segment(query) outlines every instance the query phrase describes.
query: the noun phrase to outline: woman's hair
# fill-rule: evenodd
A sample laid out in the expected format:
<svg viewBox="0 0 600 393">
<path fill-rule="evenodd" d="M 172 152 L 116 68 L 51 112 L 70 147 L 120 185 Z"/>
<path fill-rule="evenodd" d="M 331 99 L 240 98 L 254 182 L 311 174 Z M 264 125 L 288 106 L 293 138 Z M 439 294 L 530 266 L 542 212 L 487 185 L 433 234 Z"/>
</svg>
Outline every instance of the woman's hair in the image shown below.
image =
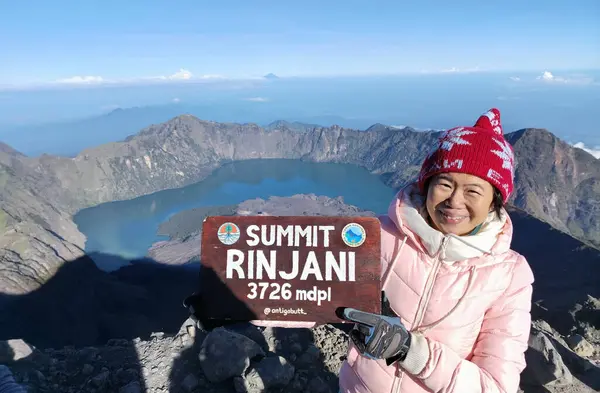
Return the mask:
<svg viewBox="0 0 600 393">
<path fill-rule="evenodd" d="M 492 203 L 493 209 L 498 219 L 500 219 L 504 205 L 502 193 L 494 186 L 493 187 L 493 196 Z M 432 176 L 425 181 L 424 186 L 425 184 L 424 189 L 425 189 L 427 193 L 429 190 L 429 186 L 432 179 Z"/>
<path fill-rule="evenodd" d="M 501 193 L 495 186 L 493 187 L 494 193 L 492 203 L 493 209 L 496 214 L 497 218 L 500 219 L 502 213 L 502 209 L 504 206 L 503 198 Z"/>
</svg>

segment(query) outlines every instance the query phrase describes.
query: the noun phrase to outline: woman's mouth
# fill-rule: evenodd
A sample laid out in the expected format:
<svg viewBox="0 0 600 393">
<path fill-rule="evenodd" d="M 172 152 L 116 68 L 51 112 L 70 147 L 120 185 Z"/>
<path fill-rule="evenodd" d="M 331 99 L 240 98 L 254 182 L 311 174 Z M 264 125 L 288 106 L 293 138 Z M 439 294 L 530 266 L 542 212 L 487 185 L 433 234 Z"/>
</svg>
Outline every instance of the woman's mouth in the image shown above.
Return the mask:
<svg viewBox="0 0 600 393">
<path fill-rule="evenodd" d="M 467 215 L 461 215 L 449 214 L 442 211 L 439 211 L 441 217 L 444 222 L 450 224 L 456 224 L 460 223 L 469 218 L 469 216 Z"/>
</svg>

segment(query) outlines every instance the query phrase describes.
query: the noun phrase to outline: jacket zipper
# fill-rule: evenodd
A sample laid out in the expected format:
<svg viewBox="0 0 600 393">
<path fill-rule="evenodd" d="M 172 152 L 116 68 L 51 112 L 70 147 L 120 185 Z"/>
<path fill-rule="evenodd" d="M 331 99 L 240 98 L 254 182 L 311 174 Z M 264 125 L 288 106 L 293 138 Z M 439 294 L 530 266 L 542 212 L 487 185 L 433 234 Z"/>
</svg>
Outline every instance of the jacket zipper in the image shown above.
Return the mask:
<svg viewBox="0 0 600 393">
<path fill-rule="evenodd" d="M 422 324 L 427 307 L 430 300 L 435 280 L 442 262 L 445 255 L 445 251 L 449 238 L 445 236 L 442 240 L 441 246 L 435 261 L 430 273 L 427 279 L 423 296 L 424 296 L 424 301 L 421 302 L 421 306 L 417 311 L 415 319 L 415 323 L 413 325 L 413 330 L 419 331 L 419 326 Z"/>
<path fill-rule="evenodd" d="M 424 314 L 430 300 L 433 285 L 441 264 L 445 255 L 445 251 L 449 238 L 445 236 L 442 240 L 441 246 L 431 271 L 428 276 L 422 300 L 421 305 L 418 309 L 415 315 L 415 322 L 414 322 L 411 330 L 418 331 L 418 327 L 422 322 L 424 318 Z M 394 381 L 396 383 L 395 388 L 393 393 L 399 393 L 405 373 L 405 372 L 396 367 L 396 375 Z"/>
</svg>

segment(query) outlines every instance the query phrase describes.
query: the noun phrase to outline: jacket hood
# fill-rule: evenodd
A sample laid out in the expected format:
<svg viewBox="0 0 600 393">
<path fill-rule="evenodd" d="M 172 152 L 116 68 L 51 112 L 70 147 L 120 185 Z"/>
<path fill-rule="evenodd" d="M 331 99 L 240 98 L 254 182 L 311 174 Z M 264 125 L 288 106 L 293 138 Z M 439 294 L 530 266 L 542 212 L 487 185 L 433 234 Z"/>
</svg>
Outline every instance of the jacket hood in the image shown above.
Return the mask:
<svg viewBox="0 0 600 393">
<path fill-rule="evenodd" d="M 490 213 L 477 234 L 466 236 L 460 236 L 452 234 L 446 235 L 430 226 L 426 219 L 425 198 L 421 195 L 417 184 L 413 183 L 400 190 L 390 204 L 388 211 L 389 216 L 399 230 L 410 238 L 424 252 L 433 257 L 441 250 L 444 239 L 448 242 L 442 257 L 445 262 L 450 263 L 485 256 L 494 256 L 509 251 L 512 238 L 513 228 L 512 223 L 505 209 L 502 209 L 501 219 L 494 212 Z"/>
</svg>

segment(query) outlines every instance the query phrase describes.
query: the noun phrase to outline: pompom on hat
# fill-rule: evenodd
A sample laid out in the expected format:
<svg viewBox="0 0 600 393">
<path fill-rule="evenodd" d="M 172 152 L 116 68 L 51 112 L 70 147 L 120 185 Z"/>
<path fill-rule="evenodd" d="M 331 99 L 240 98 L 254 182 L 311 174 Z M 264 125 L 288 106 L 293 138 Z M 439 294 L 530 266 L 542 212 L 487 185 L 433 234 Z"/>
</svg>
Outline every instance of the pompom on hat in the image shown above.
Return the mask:
<svg viewBox="0 0 600 393">
<path fill-rule="evenodd" d="M 457 127 L 447 130 L 441 137 L 423 162 L 418 179 L 418 184 L 422 194 L 426 193 L 425 186 L 426 180 L 440 173 L 455 172 L 470 174 L 481 178 L 487 181 L 498 189 L 502 195 L 504 203 L 508 200 L 513 191 L 514 183 L 514 154 L 513 149 L 509 142 L 505 140 L 502 128 L 499 109 L 493 108 L 481 115 L 473 127 Z"/>
</svg>

